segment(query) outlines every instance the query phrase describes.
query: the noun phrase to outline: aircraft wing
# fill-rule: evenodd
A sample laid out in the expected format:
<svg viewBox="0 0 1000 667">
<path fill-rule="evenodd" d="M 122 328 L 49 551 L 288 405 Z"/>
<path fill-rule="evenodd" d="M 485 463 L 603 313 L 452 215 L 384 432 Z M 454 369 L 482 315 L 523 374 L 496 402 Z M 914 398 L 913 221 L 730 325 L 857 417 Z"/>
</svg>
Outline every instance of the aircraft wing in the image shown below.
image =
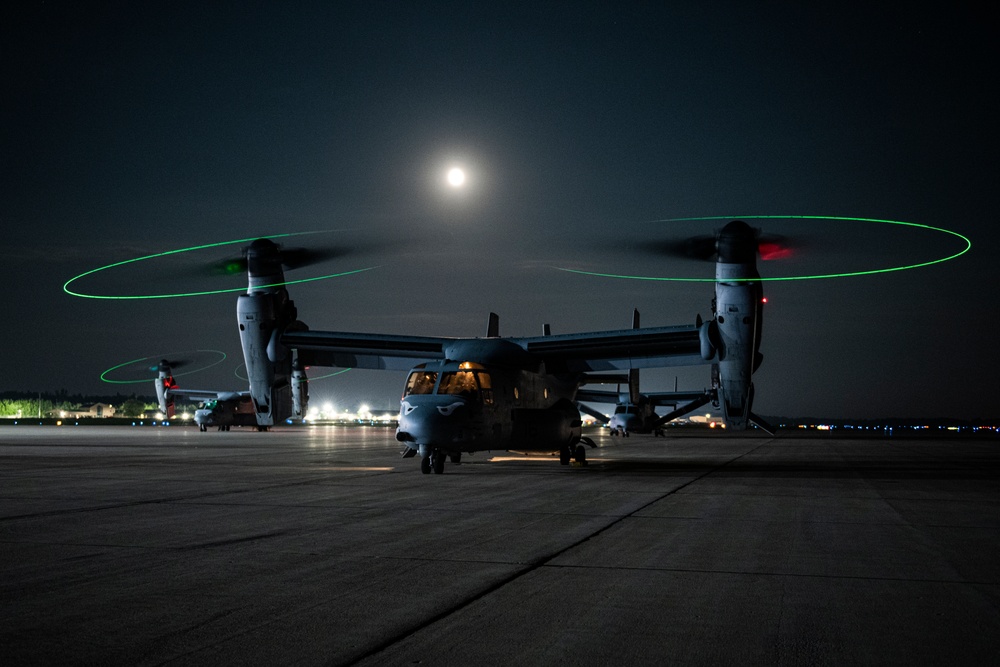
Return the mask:
<svg viewBox="0 0 1000 667">
<path fill-rule="evenodd" d="M 338 332 L 308 331 L 298 331 L 282 334 L 281 345 L 298 350 L 299 360 L 305 365 L 368 369 L 409 370 L 419 361 L 427 361 L 446 358 L 445 347 L 457 339 L 432 337 Z"/>
<path fill-rule="evenodd" d="M 695 365 L 710 363 L 701 357 L 699 329 L 694 326 L 675 326 L 630 329 L 600 332 L 543 336 L 532 338 L 511 339 L 533 356 L 542 359 L 549 373 L 624 370 L 640 368 Z"/>
<path fill-rule="evenodd" d="M 428 361 L 469 356 L 473 353 L 495 353 L 508 358 L 515 351 L 537 361 L 543 361 L 548 373 L 626 370 L 633 368 L 697 365 L 709 363 L 701 357 L 699 332 L 696 326 L 674 326 L 544 336 L 528 338 L 456 338 L 341 332 L 307 331 L 286 332 L 281 337 L 281 345 L 298 350 L 299 360 L 305 365 L 369 369 L 408 370 L 420 361 Z"/>
<path fill-rule="evenodd" d="M 165 392 L 171 396 L 176 396 L 194 399 L 209 399 L 224 400 L 245 395 L 249 395 L 249 392 L 218 391 L 214 390 L 189 389 L 179 388 L 169 388 Z"/>
<path fill-rule="evenodd" d="M 580 388 L 577 392 L 576 396 L 577 400 L 581 400 L 609 404 L 615 404 L 619 402 L 622 395 L 620 392 L 613 392 L 605 390 L 596 390 L 584 388 Z M 626 396 L 628 395 L 626 391 Z"/>
<path fill-rule="evenodd" d="M 670 405 L 675 405 L 680 402 L 696 400 L 705 396 L 706 392 L 704 389 L 700 391 L 676 392 L 644 393 L 653 406 Z"/>
</svg>

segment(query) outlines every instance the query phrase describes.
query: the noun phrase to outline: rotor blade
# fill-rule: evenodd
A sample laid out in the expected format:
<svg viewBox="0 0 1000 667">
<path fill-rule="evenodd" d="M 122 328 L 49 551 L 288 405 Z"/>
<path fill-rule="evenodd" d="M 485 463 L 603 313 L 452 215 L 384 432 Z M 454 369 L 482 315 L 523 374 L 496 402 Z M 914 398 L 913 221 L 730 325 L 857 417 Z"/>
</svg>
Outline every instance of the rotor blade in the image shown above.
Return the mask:
<svg viewBox="0 0 1000 667">
<path fill-rule="evenodd" d="M 280 250 L 281 262 L 286 269 L 295 269 L 304 267 L 350 255 L 355 251 L 345 247 L 324 247 L 310 248 L 301 247 L 297 248 L 284 248 Z"/>
<path fill-rule="evenodd" d="M 792 257 L 801 246 L 792 242 L 787 236 L 772 234 L 762 234 L 758 236 L 758 252 L 761 260 L 768 261 L 786 259 Z"/>
<path fill-rule="evenodd" d="M 678 257 L 708 261 L 713 259 L 716 253 L 716 237 L 704 235 L 691 237 L 684 239 L 652 243 L 651 250 L 657 254 Z"/>
<path fill-rule="evenodd" d="M 175 360 L 162 359 L 158 364 L 150 367 L 149 370 L 155 372 L 164 366 L 169 369 L 181 368 L 192 363 L 192 359 L 173 359 Z"/>
<path fill-rule="evenodd" d="M 208 265 L 206 271 L 209 275 L 218 276 L 227 276 L 245 274 L 248 268 L 247 260 L 245 255 L 240 257 L 232 257 L 214 262 Z"/>
</svg>

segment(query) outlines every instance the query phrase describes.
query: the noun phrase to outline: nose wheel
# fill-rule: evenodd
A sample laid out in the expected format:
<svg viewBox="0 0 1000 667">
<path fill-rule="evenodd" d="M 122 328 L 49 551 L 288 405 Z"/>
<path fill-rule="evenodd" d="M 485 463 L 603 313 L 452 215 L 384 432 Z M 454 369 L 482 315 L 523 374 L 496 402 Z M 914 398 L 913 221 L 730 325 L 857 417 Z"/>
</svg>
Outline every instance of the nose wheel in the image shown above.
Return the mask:
<svg viewBox="0 0 1000 667">
<path fill-rule="evenodd" d="M 433 449 L 430 454 L 421 458 L 421 472 L 428 475 L 432 470 L 436 474 L 443 474 L 445 461 L 447 456 L 445 452 L 438 449 Z"/>
</svg>

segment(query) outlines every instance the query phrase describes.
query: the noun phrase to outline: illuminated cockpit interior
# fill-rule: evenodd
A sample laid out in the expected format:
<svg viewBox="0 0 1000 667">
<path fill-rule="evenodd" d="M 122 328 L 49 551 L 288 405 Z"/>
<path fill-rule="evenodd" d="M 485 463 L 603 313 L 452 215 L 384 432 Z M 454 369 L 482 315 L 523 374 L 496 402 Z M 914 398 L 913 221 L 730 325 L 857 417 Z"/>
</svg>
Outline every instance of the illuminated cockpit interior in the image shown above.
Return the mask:
<svg viewBox="0 0 1000 667">
<path fill-rule="evenodd" d="M 407 380 L 404 392 L 404 396 L 415 394 L 432 394 L 437 380 L 438 373 L 429 371 L 419 370 L 414 370 L 409 376 Z"/>
<path fill-rule="evenodd" d="M 470 398 L 479 398 L 487 403 L 492 403 L 493 399 L 491 375 L 476 364 L 475 370 L 470 370 L 474 365 L 467 362 L 459 366 L 460 370 L 439 372 L 420 369 L 413 370 L 408 377 L 404 391 L 404 397 L 415 394 L 425 394 L 458 395 Z"/>
</svg>

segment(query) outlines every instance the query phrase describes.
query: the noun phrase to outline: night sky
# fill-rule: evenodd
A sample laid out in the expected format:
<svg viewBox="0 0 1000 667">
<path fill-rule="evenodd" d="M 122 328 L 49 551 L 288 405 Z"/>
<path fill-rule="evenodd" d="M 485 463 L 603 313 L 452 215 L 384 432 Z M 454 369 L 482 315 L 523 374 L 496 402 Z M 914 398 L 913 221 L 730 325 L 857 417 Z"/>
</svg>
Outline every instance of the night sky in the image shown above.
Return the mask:
<svg viewBox="0 0 1000 667">
<path fill-rule="evenodd" d="M 972 239 L 972 251 L 956 260 L 910 271 L 827 280 L 768 283 L 755 411 L 764 415 L 848 417 L 996 416 L 997 336 L 998 85 L 997 17 L 972 7 L 838 3 L 183 3 L 86 3 L 20 2 L 1 10 L 4 96 L 0 102 L 0 213 L 5 234 L 0 265 L 7 291 L 0 390 L 152 393 L 152 385 L 107 385 L 100 372 L 123 361 L 205 348 L 227 352 L 227 362 L 184 381 L 184 387 L 245 389 L 235 375 L 241 360 L 233 294 L 163 300 L 94 300 L 68 296 L 61 286 L 81 271 L 160 251 L 277 233 L 334 230 L 287 245 L 329 244 L 357 251 L 290 278 L 372 267 L 364 273 L 290 287 L 301 317 L 312 329 L 459 336 L 485 335 L 488 312 L 499 312 L 502 335 L 539 335 L 545 322 L 557 333 L 626 328 L 636 306 L 645 326 L 687 324 L 709 313 L 712 285 L 606 279 L 561 272 L 556 267 L 663 276 L 711 276 L 714 266 L 650 253 L 677 234 L 710 233 L 724 224 L 656 222 L 693 216 L 818 215 L 889 219 L 951 229 Z M 911 228 L 830 221 L 755 221 L 753 225 L 794 238 L 800 249 L 789 263 L 761 262 L 761 274 L 782 276 L 880 268 L 927 261 L 962 249 L 953 236 Z M 242 282 L 204 276 L 198 266 L 238 253 L 239 245 L 178 255 L 90 275 L 73 286 L 92 293 L 128 295 L 238 287 Z M 354 371 L 312 383 L 312 400 L 350 407 L 397 407 L 404 373 Z M 642 373 L 645 390 L 699 389 L 710 381 L 707 366 Z M 444 173 L 455 164 L 466 168 L 469 182 L 459 190 L 448 188 Z"/>
</svg>

